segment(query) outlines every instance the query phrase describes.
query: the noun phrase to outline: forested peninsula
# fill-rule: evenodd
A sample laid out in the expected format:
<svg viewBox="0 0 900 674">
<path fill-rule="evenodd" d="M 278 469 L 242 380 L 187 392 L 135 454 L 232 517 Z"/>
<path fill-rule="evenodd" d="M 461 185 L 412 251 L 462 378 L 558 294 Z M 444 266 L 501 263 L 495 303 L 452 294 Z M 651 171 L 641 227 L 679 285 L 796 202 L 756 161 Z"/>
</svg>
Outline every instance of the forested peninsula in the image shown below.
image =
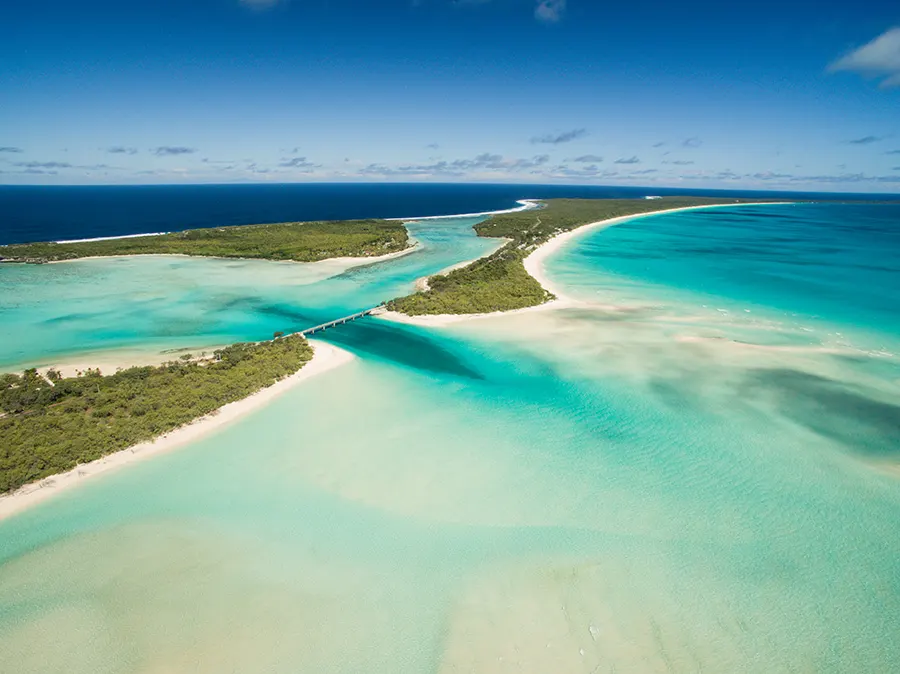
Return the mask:
<svg viewBox="0 0 900 674">
<path fill-rule="evenodd" d="M 364 220 L 296 222 L 195 229 L 166 234 L 64 243 L 46 242 L 0 246 L 0 261 L 38 263 L 77 259 L 86 257 L 152 254 L 174 254 L 228 258 L 245 258 L 310 262 L 339 257 L 373 257 L 402 251 L 409 247 L 408 232 L 401 222 L 373 219 Z"/>
<path fill-rule="evenodd" d="M 197 359 L 186 353 L 181 359 L 154 367 L 132 367 L 104 377 L 96 369 L 65 379 L 52 369 L 44 377 L 32 368 L 21 375 L 8 374 L 0 376 L 0 493 L 11 492 L 24 485 L 155 438 L 213 412 L 226 404 L 243 399 L 300 370 L 314 355 L 305 337 L 292 335 L 265 342 L 236 344 Z"/>
<path fill-rule="evenodd" d="M 689 207 L 755 202 L 750 200 L 683 197 L 666 197 L 657 199 L 560 199 L 546 200 L 542 209 L 494 215 L 474 227 L 479 236 L 507 238 L 509 242 L 493 254 L 444 275 L 433 276 L 428 279 L 428 289 L 388 302 L 387 309 L 409 315 L 446 314 L 471 314 L 513 310 L 538 305 L 554 299 L 525 269 L 523 261 L 534 249 L 556 235 L 589 223 L 625 216 Z"/>
</svg>

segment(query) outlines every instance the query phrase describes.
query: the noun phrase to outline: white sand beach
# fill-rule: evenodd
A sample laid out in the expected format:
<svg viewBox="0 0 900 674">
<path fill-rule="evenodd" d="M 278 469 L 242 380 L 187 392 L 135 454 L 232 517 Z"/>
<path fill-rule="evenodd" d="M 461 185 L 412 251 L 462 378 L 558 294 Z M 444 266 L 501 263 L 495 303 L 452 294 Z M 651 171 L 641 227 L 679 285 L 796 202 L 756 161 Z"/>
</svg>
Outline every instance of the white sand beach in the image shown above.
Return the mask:
<svg viewBox="0 0 900 674">
<path fill-rule="evenodd" d="M 126 235 L 88 238 L 61 240 L 55 241 L 56 244 L 66 244 L 92 242 L 114 240 L 138 238 L 153 236 L 161 236 L 171 233 L 169 232 L 152 232 L 150 233 L 142 233 Z"/>
<path fill-rule="evenodd" d="M 377 318 L 403 324 L 425 327 L 442 327 L 454 324 L 481 319 L 513 315 L 581 306 L 583 302 L 565 297 L 550 301 L 543 304 L 514 310 L 472 314 L 447 314 L 412 316 L 388 310 L 376 310 L 372 315 Z"/>
<path fill-rule="evenodd" d="M 325 266 L 329 264 L 335 266 L 341 266 L 347 269 L 358 266 L 377 263 L 408 255 L 419 249 L 420 243 L 413 238 L 409 236 L 409 246 L 402 250 L 377 256 L 349 257 L 336 257 L 309 263 L 300 263 L 303 264 Z M 297 262 L 289 261 L 290 263 L 297 264 Z"/>
<path fill-rule="evenodd" d="M 38 372 L 45 376 L 50 369 L 56 370 L 64 377 L 76 377 L 90 369 L 97 369 L 104 375 L 110 375 L 121 369 L 146 366 L 156 366 L 169 361 L 178 360 L 184 354 L 191 353 L 195 361 L 205 354 L 211 354 L 216 350 L 228 345 L 217 345 L 192 348 L 188 347 L 170 351 L 136 351 L 118 350 L 104 351 L 79 355 L 74 359 L 55 362 L 51 365 L 36 365 Z M 15 367 L 15 371 L 25 370 L 26 366 Z"/>
<path fill-rule="evenodd" d="M 349 362 L 355 358 L 350 352 L 317 340 L 309 340 L 315 352 L 312 360 L 294 374 L 244 399 L 227 404 L 210 414 L 148 442 L 142 443 L 80 466 L 61 474 L 52 476 L 24 486 L 11 494 L 0 497 L 0 521 L 64 491 L 82 484 L 87 478 L 112 471 L 123 466 L 182 447 L 226 426 L 263 406 L 300 383 Z"/>
<path fill-rule="evenodd" d="M 523 262 L 528 273 L 540 283 L 542 287 L 555 295 L 559 299 L 548 304 L 559 306 L 563 304 L 577 302 L 569 298 L 556 286 L 552 282 L 547 275 L 544 267 L 547 260 L 566 245 L 574 240 L 598 229 L 602 229 L 633 220 L 659 214 L 717 208 L 723 208 L 748 205 L 736 202 L 736 204 L 716 204 L 669 209 L 618 217 L 586 224 L 572 230 L 558 234 L 535 249 Z M 777 205 L 791 202 L 766 202 L 764 203 L 754 203 L 749 205 Z"/>
</svg>

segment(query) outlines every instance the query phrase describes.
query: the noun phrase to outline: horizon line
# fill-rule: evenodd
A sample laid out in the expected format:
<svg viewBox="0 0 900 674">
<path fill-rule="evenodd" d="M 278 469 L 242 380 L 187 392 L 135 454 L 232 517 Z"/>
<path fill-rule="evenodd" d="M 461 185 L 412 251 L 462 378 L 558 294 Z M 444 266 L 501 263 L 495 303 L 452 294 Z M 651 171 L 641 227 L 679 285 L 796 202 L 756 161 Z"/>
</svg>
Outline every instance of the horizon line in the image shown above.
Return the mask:
<svg viewBox="0 0 900 674">
<path fill-rule="evenodd" d="M 625 185 L 586 183 L 501 182 L 463 181 L 442 182 L 438 181 L 387 181 L 328 180 L 322 181 L 266 182 L 256 181 L 234 182 L 120 183 L 71 183 L 51 184 L 29 183 L 0 183 L 0 188 L 74 188 L 157 187 L 197 187 L 319 185 L 448 185 L 537 187 L 619 189 L 655 191 L 661 190 L 683 192 L 756 192 L 794 194 L 855 194 L 894 197 L 900 199 L 900 192 L 878 192 L 847 190 L 797 189 L 769 189 L 757 187 L 676 187 L 661 185 Z"/>
</svg>

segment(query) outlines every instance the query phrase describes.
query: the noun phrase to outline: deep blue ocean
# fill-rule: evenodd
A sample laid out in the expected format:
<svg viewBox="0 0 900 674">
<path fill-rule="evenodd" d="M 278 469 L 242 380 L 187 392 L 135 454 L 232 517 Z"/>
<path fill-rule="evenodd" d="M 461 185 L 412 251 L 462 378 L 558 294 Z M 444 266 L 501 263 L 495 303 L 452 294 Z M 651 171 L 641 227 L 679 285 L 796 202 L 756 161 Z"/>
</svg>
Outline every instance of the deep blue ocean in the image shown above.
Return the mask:
<svg viewBox="0 0 900 674">
<path fill-rule="evenodd" d="M 447 215 L 514 208 L 516 200 L 527 198 L 623 198 L 673 194 L 712 196 L 900 200 L 900 195 L 862 195 L 670 189 L 651 187 L 461 184 L 396 184 L 317 183 L 309 184 L 114 186 L 0 186 L 0 244 L 73 239 L 171 231 L 205 227 L 295 221 Z"/>
</svg>

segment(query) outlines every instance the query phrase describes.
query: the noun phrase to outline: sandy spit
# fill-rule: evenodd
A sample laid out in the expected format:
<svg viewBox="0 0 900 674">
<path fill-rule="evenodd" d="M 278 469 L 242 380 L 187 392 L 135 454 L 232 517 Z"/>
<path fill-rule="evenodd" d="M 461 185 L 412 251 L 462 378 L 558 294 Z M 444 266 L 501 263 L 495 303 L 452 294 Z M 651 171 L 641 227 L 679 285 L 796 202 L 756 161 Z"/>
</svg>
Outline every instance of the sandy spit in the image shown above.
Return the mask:
<svg viewBox="0 0 900 674">
<path fill-rule="evenodd" d="M 181 348 L 170 351 L 139 351 L 113 350 L 79 355 L 73 360 L 60 360 L 50 365 L 45 365 L 50 359 L 38 363 L 23 364 L 10 368 L 0 368 L 0 372 L 7 371 L 19 373 L 28 367 L 35 367 L 41 375 L 45 376 L 50 369 L 56 370 L 64 377 L 76 377 L 90 369 L 97 369 L 104 375 L 114 374 L 118 371 L 134 367 L 157 366 L 169 361 L 177 361 L 183 354 L 190 353 L 197 359 L 201 353 L 210 354 L 219 349 L 225 348 L 228 344 L 210 346 Z"/>
<path fill-rule="evenodd" d="M 198 440 L 264 406 L 299 383 L 347 363 L 355 358 L 354 354 L 324 342 L 310 340 L 315 355 L 304 367 L 294 374 L 244 399 L 227 404 L 210 414 L 148 442 L 142 443 L 77 467 L 70 471 L 26 485 L 11 494 L 0 497 L 0 520 L 7 518 L 23 510 L 83 483 L 87 478 L 112 471 L 123 466 L 173 450 Z"/>
</svg>

